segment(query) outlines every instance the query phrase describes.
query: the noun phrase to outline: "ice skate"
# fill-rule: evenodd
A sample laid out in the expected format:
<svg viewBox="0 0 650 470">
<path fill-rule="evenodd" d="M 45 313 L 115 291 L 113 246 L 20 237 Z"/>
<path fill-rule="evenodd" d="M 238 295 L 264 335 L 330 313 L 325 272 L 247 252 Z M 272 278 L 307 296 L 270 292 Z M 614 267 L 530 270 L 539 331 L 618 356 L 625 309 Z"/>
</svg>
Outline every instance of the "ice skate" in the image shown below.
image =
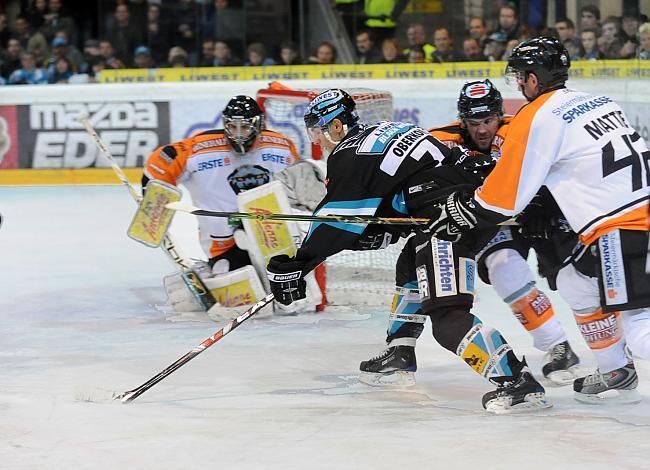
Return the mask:
<svg viewBox="0 0 650 470">
<path fill-rule="evenodd" d="M 360 381 L 371 386 L 382 386 L 386 385 L 406 387 L 415 385 L 415 373 L 417 366 L 415 352 L 415 347 L 401 345 L 397 346 L 389 347 L 378 355 L 367 361 L 362 361 L 360 365 L 361 374 Z"/>
<path fill-rule="evenodd" d="M 542 409 L 548 408 L 552 406 L 547 400 L 545 395 L 545 391 L 542 385 L 538 383 L 531 373 L 528 367 L 524 367 L 516 378 L 510 377 L 500 377 L 490 380 L 498 385 L 496 390 L 486 393 L 483 397 L 482 403 L 484 408 L 490 413 L 499 414 L 515 413 L 536 411 Z"/>
<path fill-rule="evenodd" d="M 578 401 L 589 404 L 629 404 L 641 402 L 641 397 L 636 389 L 638 385 L 638 377 L 633 362 L 629 362 L 626 366 L 603 374 L 599 370 L 585 377 L 576 379 L 573 386 L 574 390 L 574 398 Z"/>
<path fill-rule="evenodd" d="M 578 377 L 579 361 L 579 357 L 574 353 L 567 340 L 554 346 L 549 350 L 545 357 L 546 362 L 542 368 L 542 372 L 545 377 L 556 385 L 567 385 L 573 382 Z"/>
</svg>

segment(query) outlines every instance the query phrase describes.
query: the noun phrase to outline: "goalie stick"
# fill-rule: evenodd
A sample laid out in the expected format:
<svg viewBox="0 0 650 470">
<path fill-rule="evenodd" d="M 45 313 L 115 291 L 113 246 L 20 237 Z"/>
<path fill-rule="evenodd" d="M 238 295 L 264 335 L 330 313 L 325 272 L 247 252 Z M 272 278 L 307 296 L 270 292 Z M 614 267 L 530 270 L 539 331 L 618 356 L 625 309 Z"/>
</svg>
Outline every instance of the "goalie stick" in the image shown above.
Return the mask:
<svg viewBox="0 0 650 470">
<path fill-rule="evenodd" d="M 257 313 L 264 307 L 274 300 L 273 294 L 267 294 L 265 297 L 252 306 L 238 317 L 231 321 L 204 341 L 171 364 L 150 379 L 134 389 L 120 393 L 103 391 L 91 392 L 79 392 L 77 398 L 82 401 L 91 401 L 118 400 L 124 403 L 129 403 L 200 354 Z"/>
<path fill-rule="evenodd" d="M 179 201 L 177 202 L 168 203 L 166 207 L 172 210 L 190 213 L 198 216 L 219 217 L 226 217 L 230 219 L 280 220 L 291 221 L 332 222 L 346 223 L 369 224 L 410 225 L 425 225 L 431 223 L 431 220 L 426 218 L 410 218 L 406 217 L 400 218 L 378 217 L 362 215 L 358 216 L 350 215 L 307 215 L 287 214 L 265 213 L 220 212 L 202 209 Z"/>
<path fill-rule="evenodd" d="M 205 285 L 196 272 L 191 269 L 188 262 L 184 259 L 176 248 L 175 244 L 170 235 L 166 234 L 163 239 L 161 246 L 170 259 L 180 268 L 183 280 L 189 289 L 206 311 L 217 303 L 209 289 Z M 112 169 L 129 192 L 138 205 L 143 198 L 129 181 L 126 175 L 99 136 L 97 132 L 90 122 L 87 115 L 80 115 L 77 119 L 91 136 L 101 152 L 110 164 Z"/>
</svg>

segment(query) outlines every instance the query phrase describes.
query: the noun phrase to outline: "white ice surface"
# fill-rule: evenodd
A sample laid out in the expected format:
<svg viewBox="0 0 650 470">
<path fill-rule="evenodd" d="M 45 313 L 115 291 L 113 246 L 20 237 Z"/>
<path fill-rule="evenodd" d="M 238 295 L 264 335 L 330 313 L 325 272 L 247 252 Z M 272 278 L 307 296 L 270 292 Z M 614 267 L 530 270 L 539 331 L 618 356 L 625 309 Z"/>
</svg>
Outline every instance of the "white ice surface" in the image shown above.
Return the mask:
<svg viewBox="0 0 650 470">
<path fill-rule="evenodd" d="M 638 361 L 642 404 L 611 407 L 586 406 L 573 401 L 571 388 L 546 387 L 554 408 L 535 415 L 489 416 L 481 409 L 480 398 L 492 387 L 451 354 L 435 344 L 428 327 L 419 341 L 417 387 L 408 391 L 382 390 L 357 383 L 358 363 L 382 349 L 387 311 L 363 309 L 361 315 L 330 312 L 317 315 L 251 320 L 129 405 L 75 402 L 76 387 L 98 387 L 121 391 L 140 385 L 221 327 L 210 321 L 172 321 L 153 306 L 165 302 L 160 278 L 174 269 L 163 253 L 133 242 L 124 235 L 135 207 L 123 187 L 76 187 L 0 188 L 0 211 L 6 216 L 0 235 L 0 469 L 275 469 L 453 469 L 457 468 L 532 469 L 583 468 L 587 469 L 650 468 L 650 365 Z M 481 286 L 475 311 L 484 322 L 500 329 L 519 355 L 525 354 L 534 372 L 539 373 L 543 354 L 533 349 L 530 338 L 488 286 Z M 595 365 L 564 303 L 551 294 L 557 312 L 586 368 Z M 186 229 L 180 238 L 192 245 L 196 233 Z"/>
</svg>

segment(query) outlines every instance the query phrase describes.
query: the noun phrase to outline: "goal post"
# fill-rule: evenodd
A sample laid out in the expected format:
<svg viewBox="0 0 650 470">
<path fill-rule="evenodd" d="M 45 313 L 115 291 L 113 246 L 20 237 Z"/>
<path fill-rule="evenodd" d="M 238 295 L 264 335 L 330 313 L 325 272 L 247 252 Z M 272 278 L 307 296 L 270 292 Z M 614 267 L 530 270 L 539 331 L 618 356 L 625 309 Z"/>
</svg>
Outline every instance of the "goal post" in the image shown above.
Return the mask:
<svg viewBox="0 0 650 470">
<path fill-rule="evenodd" d="M 345 251 L 329 258 L 323 267 L 319 267 L 316 274 L 323 296 L 328 305 L 383 305 L 389 310 L 395 283 L 395 263 L 405 241 L 404 240 L 383 250 L 369 251 Z M 307 134 L 303 118 L 306 108 L 310 101 L 327 88 L 293 89 L 275 81 L 264 89 L 258 91 L 256 98 L 265 114 L 267 128 L 281 133 L 293 140 L 301 159 L 319 159 L 323 157 L 319 146 L 312 145 Z M 354 88 L 342 87 L 355 101 L 361 124 L 374 124 L 380 121 L 392 120 L 394 111 L 392 93 L 366 88 Z"/>
</svg>

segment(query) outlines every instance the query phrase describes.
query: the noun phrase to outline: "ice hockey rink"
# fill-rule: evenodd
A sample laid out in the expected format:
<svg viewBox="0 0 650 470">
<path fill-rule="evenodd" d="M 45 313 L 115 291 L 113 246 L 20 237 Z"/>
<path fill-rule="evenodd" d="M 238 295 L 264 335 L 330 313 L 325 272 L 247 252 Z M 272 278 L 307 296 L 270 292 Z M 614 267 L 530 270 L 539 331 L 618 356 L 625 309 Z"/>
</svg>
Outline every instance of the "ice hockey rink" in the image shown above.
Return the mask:
<svg viewBox="0 0 650 470">
<path fill-rule="evenodd" d="M 125 236 L 135 206 L 126 190 L 118 186 L 63 186 L 55 187 L 0 187 L 0 209 L 5 219 L 0 231 L 1 294 L 0 325 L 0 469 L 208 469 L 445 469 L 468 468 L 503 469 L 649 469 L 650 443 L 650 364 L 638 361 L 642 404 L 605 407 L 584 405 L 573 401 L 571 388 L 546 387 L 554 407 L 539 413 L 502 416 L 487 415 L 480 406 L 481 395 L 492 388 L 452 354 L 435 344 L 428 326 L 418 344 L 417 386 L 406 390 L 372 388 L 358 383 L 358 363 L 382 349 L 388 306 L 250 320 L 130 404 L 75 401 L 76 390 L 97 387 L 121 391 L 135 388 L 223 326 L 206 318 L 169 316 L 156 307 L 166 302 L 161 279 L 175 269 L 162 252 L 136 243 Z M 500 329 L 519 355 L 525 354 L 538 378 L 543 357 L 506 307 L 488 287 L 480 285 L 475 312 L 483 321 Z M 595 365 L 565 303 L 551 293 L 558 314 L 588 373 Z M 179 219 L 173 229 L 189 255 L 196 236 L 189 219 Z"/>
</svg>

